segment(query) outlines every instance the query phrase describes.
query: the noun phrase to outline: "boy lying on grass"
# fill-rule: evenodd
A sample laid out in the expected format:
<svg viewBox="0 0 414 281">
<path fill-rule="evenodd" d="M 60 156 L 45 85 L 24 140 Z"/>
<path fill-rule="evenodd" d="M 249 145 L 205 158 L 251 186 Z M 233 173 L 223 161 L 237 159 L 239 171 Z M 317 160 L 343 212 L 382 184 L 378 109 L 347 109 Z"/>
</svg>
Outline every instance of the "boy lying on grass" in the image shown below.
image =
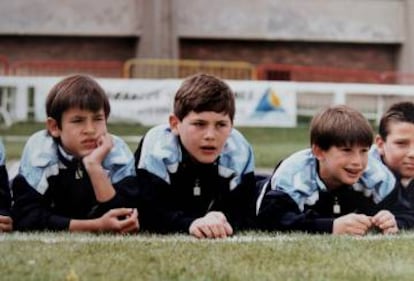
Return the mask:
<svg viewBox="0 0 414 281">
<path fill-rule="evenodd" d="M 258 223 L 264 230 L 277 230 L 304 231 L 312 233 L 323 233 L 363 235 L 374 229 L 386 234 L 397 233 L 400 229 L 409 228 L 414 224 L 414 213 L 410 206 L 400 199 L 395 178 L 382 162 L 376 158 L 368 155 L 369 150 L 373 140 L 373 132 L 369 123 L 360 112 L 343 105 L 329 107 L 323 110 L 312 119 L 310 130 L 310 138 L 311 148 L 295 153 L 280 163 L 270 179 L 264 185 L 258 201 Z"/>
</svg>

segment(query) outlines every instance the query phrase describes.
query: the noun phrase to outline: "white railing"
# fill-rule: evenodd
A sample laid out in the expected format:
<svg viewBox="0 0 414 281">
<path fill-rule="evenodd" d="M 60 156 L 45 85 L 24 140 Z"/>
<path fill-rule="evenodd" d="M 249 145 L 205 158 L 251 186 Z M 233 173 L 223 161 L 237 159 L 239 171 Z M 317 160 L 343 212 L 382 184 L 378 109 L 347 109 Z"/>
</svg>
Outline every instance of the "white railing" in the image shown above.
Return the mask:
<svg viewBox="0 0 414 281">
<path fill-rule="evenodd" d="M 321 107 L 333 104 L 347 104 L 359 110 L 369 119 L 378 122 L 384 111 L 393 103 L 399 101 L 414 101 L 414 86 L 401 85 L 326 83 L 227 80 L 229 84 L 236 93 L 236 113 L 235 124 L 243 126 L 276 126 L 290 127 L 295 126 L 298 116 L 313 116 Z M 174 79 L 157 80 L 135 79 L 98 79 L 110 98 L 111 106 L 111 122 L 137 122 L 147 125 L 154 125 L 168 120 L 168 115 L 171 111 L 173 97 L 182 80 Z M 46 95 L 53 85 L 63 77 L 0 77 L 0 118 L 5 125 L 9 125 L 14 122 L 27 120 L 44 121 L 46 117 L 44 106 Z"/>
</svg>

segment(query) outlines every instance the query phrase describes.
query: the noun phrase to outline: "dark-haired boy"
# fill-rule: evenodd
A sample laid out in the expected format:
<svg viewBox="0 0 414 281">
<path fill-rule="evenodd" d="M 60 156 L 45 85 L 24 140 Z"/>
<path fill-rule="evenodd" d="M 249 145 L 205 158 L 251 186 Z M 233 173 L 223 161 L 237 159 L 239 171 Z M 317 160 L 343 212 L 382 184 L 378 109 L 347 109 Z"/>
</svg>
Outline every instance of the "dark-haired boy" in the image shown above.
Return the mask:
<svg viewBox="0 0 414 281">
<path fill-rule="evenodd" d="M 147 182 L 139 186 L 147 186 L 142 191 L 144 202 L 140 211 L 140 217 L 143 228 L 162 233 L 175 232 L 188 233 L 198 238 L 221 238 L 231 236 L 235 230 L 244 229 L 251 226 L 254 217 L 255 195 L 254 160 L 251 146 L 241 134 L 233 128 L 233 120 L 235 112 L 234 94 L 226 83 L 216 77 L 205 74 L 197 74 L 184 80 L 176 94 L 174 102 L 174 112 L 169 116 L 169 125 L 162 125 L 152 128 L 143 138 L 135 154 L 138 180 Z"/>
<path fill-rule="evenodd" d="M 73 75 L 63 79 L 54 86 L 49 93 L 46 100 L 47 128 L 32 135 L 26 143 L 20 163 L 19 172 L 12 184 L 14 203 L 12 208 L 15 228 L 19 230 L 58 230 L 104 232 L 118 232 L 122 233 L 136 231 L 139 227 L 137 210 L 131 207 L 136 206 L 137 189 L 133 155 L 123 140 L 107 132 L 107 121 L 110 111 L 109 101 L 104 91 L 93 78 L 83 75 Z"/>
<path fill-rule="evenodd" d="M 413 223 L 413 211 L 409 205 L 399 199 L 395 179 L 391 172 L 377 159 L 368 155 L 369 149 L 373 141 L 373 132 L 369 123 L 360 112 L 344 105 L 339 105 L 327 108 L 318 113 L 312 120 L 310 128 L 310 138 L 311 148 L 295 153 L 283 161 L 263 188 L 262 193 L 258 201 L 258 220 L 262 228 L 269 230 L 305 231 L 312 233 L 324 233 L 362 235 L 367 234 L 371 229 L 375 229 L 385 234 L 397 233 L 400 229 L 412 227 Z"/>
<path fill-rule="evenodd" d="M 378 134 L 375 139 L 376 146 L 373 147 L 370 152 L 375 156 L 383 161 L 386 166 L 393 172 L 400 184 L 399 186 L 402 196 L 412 204 L 414 205 L 414 184 L 413 180 L 414 176 L 414 103 L 410 102 L 399 102 L 392 105 L 383 115 L 380 121 Z"/>
</svg>

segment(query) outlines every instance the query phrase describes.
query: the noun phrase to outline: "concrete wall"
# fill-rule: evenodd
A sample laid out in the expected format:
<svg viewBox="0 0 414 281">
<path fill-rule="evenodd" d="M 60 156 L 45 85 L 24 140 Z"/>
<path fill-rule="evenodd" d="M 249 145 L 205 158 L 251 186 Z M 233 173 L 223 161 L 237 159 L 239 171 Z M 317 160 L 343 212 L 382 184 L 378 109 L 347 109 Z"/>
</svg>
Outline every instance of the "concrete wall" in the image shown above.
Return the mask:
<svg viewBox="0 0 414 281">
<path fill-rule="evenodd" d="M 409 72 L 414 73 L 414 1 L 412 0 L 405 1 L 404 11 L 405 27 L 406 27 L 404 44 L 401 45 L 401 49 L 398 55 L 399 55 L 397 68 L 399 71 L 408 73 Z"/>
<path fill-rule="evenodd" d="M 211 0 L 177 0 L 176 4 L 177 18 L 177 33 L 179 37 L 256 39 L 310 41 L 389 43 L 403 42 L 405 36 L 404 21 L 404 1 L 392 0 L 268 0 L 241 0 L 233 1 Z"/>
<path fill-rule="evenodd" d="M 414 27 L 414 0 L 209 0 L 124 0 L 118 1 L 98 0 L 14 0 L 0 2 L 0 52 L 12 58 L 20 59 L 26 57 L 31 59 L 58 58 L 67 47 L 76 51 L 77 38 L 91 39 L 92 51 L 84 51 L 64 58 L 71 59 L 105 59 L 106 54 L 110 54 L 107 59 L 123 59 L 128 57 L 171 58 L 185 58 L 237 60 L 248 60 L 255 63 L 268 62 L 287 62 L 312 65 L 318 63 L 347 68 L 350 64 L 360 68 L 390 70 L 396 69 L 414 73 Z M 22 38 L 26 38 L 26 45 L 21 45 Z M 86 42 L 82 40 L 82 45 L 87 46 Z M 107 44 L 106 49 L 100 44 Z M 31 41 L 33 48 L 23 46 L 30 46 Z"/>
<path fill-rule="evenodd" d="M 119 1 L 107 0 L 14 0 L 12 1 L 0 1 L 0 35 L 60 35 L 117 36 L 136 36 L 141 33 L 142 25 L 142 10 L 140 9 L 144 0 L 123 0 Z"/>
<path fill-rule="evenodd" d="M 405 34 L 405 22 L 404 3 L 411 0 L 262 0 L 234 0 L 230 1 L 214 0 L 123 0 L 119 1 L 105 0 L 15 0 L 0 2 L 0 34 L 59 35 L 75 35 L 122 36 L 139 35 L 142 31 L 144 17 L 149 15 L 160 23 L 164 17 L 157 17 L 157 13 L 165 13 L 165 9 L 170 9 L 171 16 L 175 18 L 177 36 L 181 37 L 286 40 L 388 43 L 403 42 Z"/>
</svg>

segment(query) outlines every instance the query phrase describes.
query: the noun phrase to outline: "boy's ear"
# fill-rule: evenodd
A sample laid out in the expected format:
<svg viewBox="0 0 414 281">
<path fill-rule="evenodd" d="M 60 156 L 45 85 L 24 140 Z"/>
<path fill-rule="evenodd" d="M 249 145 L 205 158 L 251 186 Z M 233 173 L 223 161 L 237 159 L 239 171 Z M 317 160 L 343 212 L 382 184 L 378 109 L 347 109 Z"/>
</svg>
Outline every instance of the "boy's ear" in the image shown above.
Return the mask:
<svg viewBox="0 0 414 281">
<path fill-rule="evenodd" d="M 384 145 L 385 143 L 381 136 L 377 134 L 375 138 L 375 143 L 377 147 L 379 154 L 383 156 L 384 154 Z"/>
<path fill-rule="evenodd" d="M 176 115 L 172 114 L 169 117 L 169 123 L 171 131 L 176 135 L 180 134 L 178 132 L 178 125 L 180 122 L 179 118 Z"/>
<path fill-rule="evenodd" d="M 60 130 L 57 122 L 54 118 L 48 117 L 46 122 L 46 126 L 49 133 L 52 137 L 56 138 L 60 137 Z"/>
<path fill-rule="evenodd" d="M 312 152 L 316 158 L 320 161 L 323 160 L 324 156 L 323 150 L 318 146 L 314 144 L 311 146 Z"/>
</svg>

